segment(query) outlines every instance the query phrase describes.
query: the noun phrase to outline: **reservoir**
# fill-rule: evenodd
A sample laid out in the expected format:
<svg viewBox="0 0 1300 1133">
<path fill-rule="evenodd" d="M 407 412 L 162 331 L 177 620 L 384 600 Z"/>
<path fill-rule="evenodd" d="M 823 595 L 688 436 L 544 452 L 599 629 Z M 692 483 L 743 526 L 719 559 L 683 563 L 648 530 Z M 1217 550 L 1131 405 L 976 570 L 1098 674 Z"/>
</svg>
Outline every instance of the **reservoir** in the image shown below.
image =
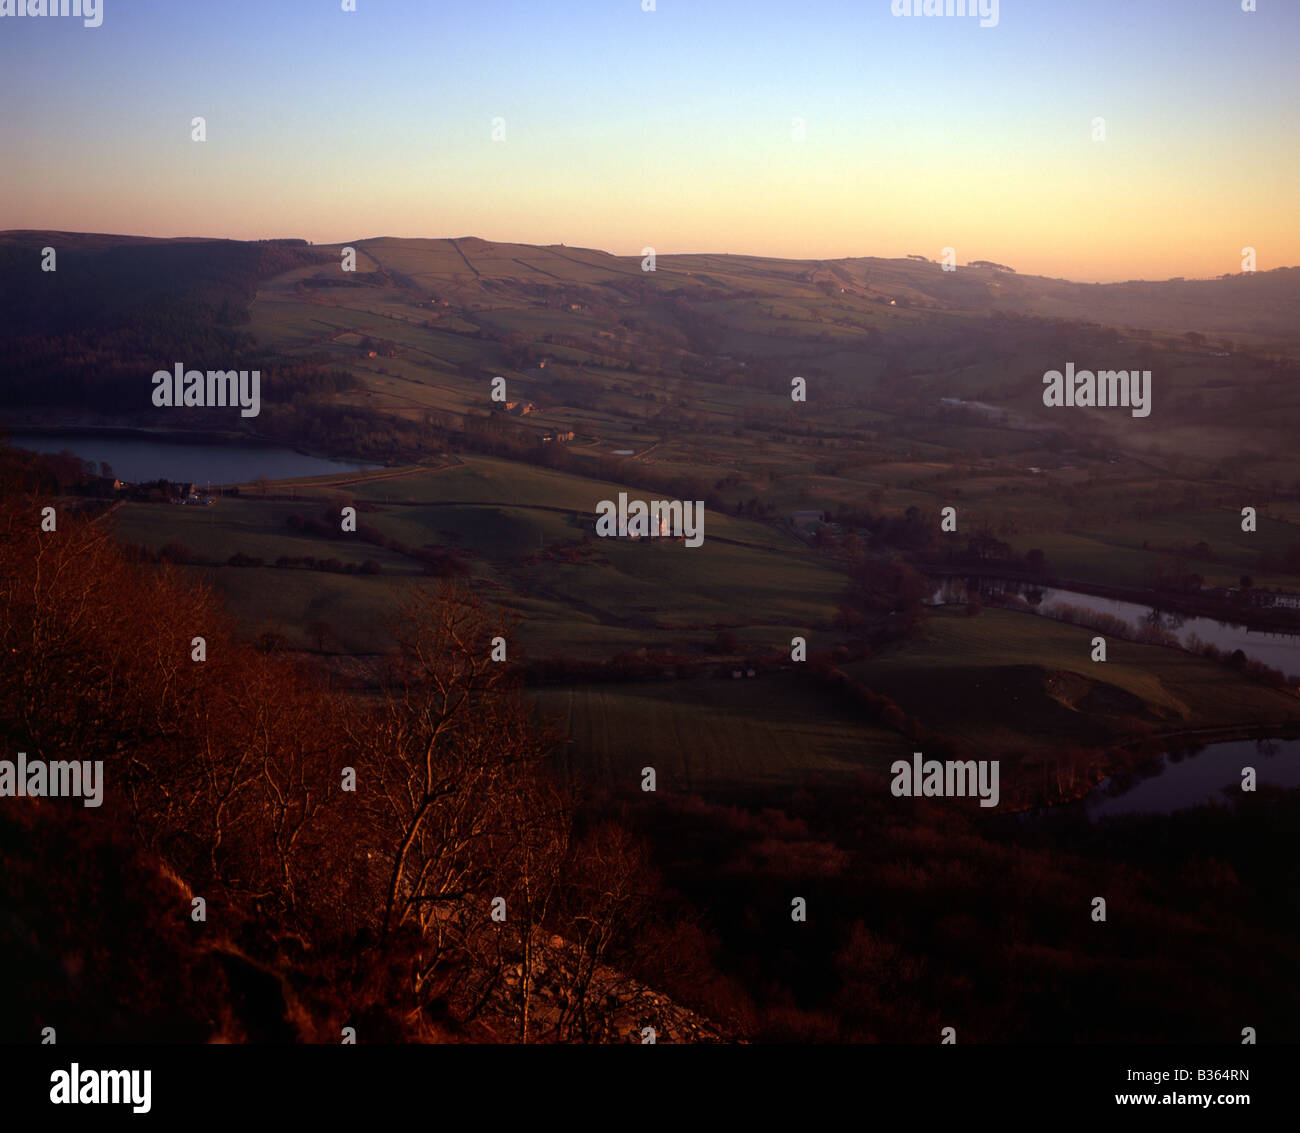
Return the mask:
<svg viewBox="0 0 1300 1133">
<path fill-rule="evenodd" d="M 133 483 L 161 479 L 192 482 L 201 487 L 247 483 L 262 477 L 270 480 L 295 479 L 375 469 L 383 465 L 331 460 L 299 453 L 287 448 L 214 444 L 68 434 L 23 434 L 12 437 L 12 443 L 18 447 L 44 453 L 72 452 L 83 460 L 108 463 L 114 476 Z"/>
</svg>

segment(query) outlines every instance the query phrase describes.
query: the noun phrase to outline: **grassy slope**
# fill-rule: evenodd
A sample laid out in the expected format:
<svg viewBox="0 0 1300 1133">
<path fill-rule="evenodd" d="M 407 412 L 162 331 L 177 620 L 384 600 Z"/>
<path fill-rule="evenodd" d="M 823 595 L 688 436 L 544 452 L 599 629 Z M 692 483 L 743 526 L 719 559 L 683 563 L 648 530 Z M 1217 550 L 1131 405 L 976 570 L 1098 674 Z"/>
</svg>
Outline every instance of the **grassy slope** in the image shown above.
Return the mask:
<svg viewBox="0 0 1300 1133">
<path fill-rule="evenodd" d="M 574 740 L 565 755 L 573 769 L 623 790 L 639 789 L 641 767 L 655 767 L 659 791 L 677 791 L 761 782 L 789 782 L 811 773 L 839 774 L 860 770 L 883 771 L 908 745 L 898 734 L 863 722 L 794 673 L 774 673 L 751 679 L 710 679 L 539 690 L 530 697 L 547 714 L 559 720 Z"/>
<path fill-rule="evenodd" d="M 972 618 L 953 608 L 936 611 L 927 621 L 923 638 L 902 644 L 846 667 L 854 676 L 898 702 L 905 711 L 918 715 L 927 727 L 960 740 L 988 757 L 1009 749 L 1039 749 L 1044 755 L 1071 743 L 1086 746 L 1108 742 L 1134 730 L 1170 731 L 1214 726 L 1300 720 L 1300 701 L 1245 679 L 1224 666 L 1176 650 L 1109 639 L 1107 663 L 1090 661 L 1093 631 L 1030 614 L 989 608 Z"/>
</svg>

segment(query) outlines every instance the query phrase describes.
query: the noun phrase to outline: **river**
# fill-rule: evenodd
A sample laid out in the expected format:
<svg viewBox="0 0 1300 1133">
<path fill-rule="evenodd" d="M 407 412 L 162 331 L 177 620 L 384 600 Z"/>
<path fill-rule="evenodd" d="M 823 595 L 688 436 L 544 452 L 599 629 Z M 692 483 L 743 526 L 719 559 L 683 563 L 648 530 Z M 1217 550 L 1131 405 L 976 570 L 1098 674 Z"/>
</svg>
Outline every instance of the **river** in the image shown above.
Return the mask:
<svg viewBox="0 0 1300 1133">
<path fill-rule="evenodd" d="M 262 477 L 271 480 L 303 478 L 379 468 L 383 466 L 315 457 L 284 448 L 197 443 L 177 441 L 52 434 L 25 434 L 12 437 L 15 446 L 44 453 L 72 452 L 81 459 L 110 465 L 114 476 L 133 483 L 161 479 L 192 482 L 201 487 L 247 483 Z"/>
<path fill-rule="evenodd" d="M 1253 767 L 1256 773 L 1257 783 L 1292 789 L 1300 787 L 1300 740 L 1238 740 L 1213 743 L 1193 753 L 1169 753 L 1162 756 L 1160 769 L 1150 777 L 1123 776 L 1106 779 L 1081 801 L 1089 819 L 1141 813 L 1165 814 L 1201 805 L 1209 801 L 1227 805 L 1232 798 L 1224 789 L 1242 786 L 1242 768 Z"/>
<path fill-rule="evenodd" d="M 1254 629 L 1238 624 L 1200 617 L 1185 616 L 1149 606 L 1067 590 L 987 577 L 944 578 L 931 596 L 930 603 L 934 605 L 966 601 L 967 582 L 976 582 L 981 593 L 1016 593 L 1027 598 L 1035 612 L 1050 614 L 1053 605 L 1070 605 L 1119 618 L 1135 628 L 1148 624 L 1171 633 L 1185 646 L 1195 637 L 1229 652 L 1239 649 L 1248 659 L 1257 660 L 1288 675 L 1300 673 L 1300 635 Z"/>
</svg>

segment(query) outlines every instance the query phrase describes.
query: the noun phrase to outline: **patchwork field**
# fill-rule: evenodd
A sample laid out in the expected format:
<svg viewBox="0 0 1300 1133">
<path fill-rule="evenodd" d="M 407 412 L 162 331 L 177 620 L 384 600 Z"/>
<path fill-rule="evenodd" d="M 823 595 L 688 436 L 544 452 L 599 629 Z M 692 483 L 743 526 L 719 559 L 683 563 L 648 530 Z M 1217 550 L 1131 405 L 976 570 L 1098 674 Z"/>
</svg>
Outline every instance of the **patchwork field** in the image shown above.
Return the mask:
<svg viewBox="0 0 1300 1133">
<path fill-rule="evenodd" d="M 787 647 L 796 634 L 827 650 L 847 639 L 840 610 L 861 575 L 895 557 L 978 561 L 984 573 L 1015 570 L 1037 549 L 1053 576 L 1125 587 L 1235 586 L 1247 574 L 1258 588 L 1300 589 L 1300 521 L 1289 439 L 1300 421 L 1289 336 L 1275 316 L 1291 276 L 1096 289 L 974 266 L 951 274 L 917 260 L 778 261 L 746 256 L 664 256 L 646 273 L 637 258 L 561 246 L 533 247 L 474 239 L 356 241 L 357 272 L 339 271 L 340 246 L 315 246 L 321 261 L 258 281 L 247 331 L 271 359 L 266 393 L 276 423 L 274 365 L 281 358 L 353 375 L 292 416 L 314 451 L 339 455 L 373 429 L 368 456 L 382 471 L 250 486 L 204 510 L 127 501 L 111 520 L 121 539 L 156 550 L 179 543 L 186 570 L 216 585 L 248 629 L 275 629 L 296 646 L 324 654 L 379 654 L 392 646 L 388 623 L 403 590 L 435 572 L 462 574 L 519 619 L 514 657 L 603 661 L 621 653 L 660 649 L 716 658 Z M 1115 643 L 1104 667 L 1088 661 L 1090 631 L 992 608 L 971 619 L 952 609 L 930 614 L 919 639 L 886 647 L 851 670 L 933 730 L 988 752 L 1099 744 L 1147 731 L 1294 718 L 1294 702 L 1218 665 L 1169 650 Z M 897 749 L 896 736 L 845 716 L 797 676 L 775 673 L 737 683 L 702 680 L 539 692 L 573 730 L 572 758 L 605 778 L 635 771 L 653 750 L 679 752 L 665 769 L 685 785 L 851 771 Z M 1044 407 L 1040 375 L 1069 357 L 1152 370 L 1154 415 Z M 704 545 L 596 538 L 590 524 L 600 500 L 708 497 Z M 1269 334 L 1218 340 L 1181 320 L 1210 291 L 1240 314 L 1267 299 Z M 814 548 L 794 537 L 787 519 L 797 509 L 843 520 Z M 897 596 L 877 593 L 865 617 L 879 631 Z M 366 539 L 336 529 L 342 506 L 356 505 Z M 518 410 L 508 413 L 488 395 L 498 375 Z M 1240 507 L 1259 508 L 1258 531 L 1240 531 Z M 940 531 L 940 513 L 955 507 L 957 531 Z M 790 399 L 795 375 L 805 383 L 806 401 Z M 263 565 L 227 565 L 238 554 Z M 541 438 L 573 430 L 569 443 Z"/>
<path fill-rule="evenodd" d="M 273 616 L 301 643 L 308 623 L 326 620 L 336 629 L 339 647 L 348 652 L 379 652 L 387 641 L 384 623 L 402 588 L 424 577 L 423 564 L 408 556 L 346 534 L 330 539 L 294 531 L 287 525 L 291 515 L 338 517 L 342 501 L 356 501 L 361 522 L 412 548 L 434 547 L 456 554 L 490 598 L 520 615 L 519 642 L 532 655 L 563 653 L 594 660 L 641 647 L 696 647 L 709 643 L 719 628 L 733 627 L 745 648 L 787 647 L 791 636 L 827 628 L 847 583 L 841 568 L 769 525 L 705 511 L 703 545 L 693 548 L 669 539 L 601 539 L 586 522 L 600 502 L 626 490 L 632 499 L 654 497 L 634 488 L 486 458 L 468 457 L 455 466 L 389 479 L 363 480 L 346 488 L 299 486 L 296 501 L 227 496 L 209 509 L 129 502 L 118 507 L 113 521 L 120 538 L 156 551 L 173 542 L 191 550 L 195 566 L 228 595 L 233 608 L 251 625 Z M 343 564 L 379 563 L 381 574 L 356 577 L 274 565 L 280 556 L 334 559 Z M 236 552 L 265 560 L 262 567 L 223 566 Z"/>
</svg>

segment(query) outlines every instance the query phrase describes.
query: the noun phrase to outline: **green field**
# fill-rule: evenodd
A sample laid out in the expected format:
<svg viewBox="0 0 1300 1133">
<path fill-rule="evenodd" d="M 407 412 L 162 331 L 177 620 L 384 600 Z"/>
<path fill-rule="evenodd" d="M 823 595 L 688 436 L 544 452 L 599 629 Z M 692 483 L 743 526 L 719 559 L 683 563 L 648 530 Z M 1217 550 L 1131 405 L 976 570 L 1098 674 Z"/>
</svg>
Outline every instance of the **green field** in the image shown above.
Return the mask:
<svg viewBox="0 0 1300 1133">
<path fill-rule="evenodd" d="M 557 720 L 574 742 L 565 748 L 565 761 L 577 774 L 622 790 L 639 789 L 642 767 L 655 767 L 659 791 L 677 792 L 764 782 L 795 782 L 809 774 L 884 773 L 891 761 L 906 753 L 907 742 L 897 733 L 866 723 L 794 672 L 776 672 L 749 679 L 704 679 L 543 689 L 532 692 L 529 697 L 545 715 Z"/>
<path fill-rule="evenodd" d="M 1294 588 L 1295 579 L 1259 571 L 1256 565 L 1262 552 L 1280 556 L 1300 540 L 1300 528 L 1259 514 L 1255 533 L 1242 532 L 1240 511 L 1190 509 L 1185 512 L 1117 523 L 1097 533 L 1044 533 L 1015 541 L 1025 549 L 1032 545 L 1045 551 L 1052 576 L 1088 580 L 1119 586 L 1146 587 L 1162 556 L 1171 554 L 1170 548 L 1206 543 L 1213 559 L 1186 558 L 1185 569 L 1202 575 L 1207 585 L 1236 587 L 1242 573 L 1252 576 L 1257 587 Z"/>
<path fill-rule="evenodd" d="M 845 666 L 853 676 L 892 699 L 930 729 L 958 740 L 984 755 L 1029 750 L 1048 756 L 1065 745 L 1095 746 L 1143 731 L 1163 732 L 1235 724 L 1269 724 L 1300 720 L 1300 700 L 1250 681 L 1229 668 L 1176 649 L 1109 640 L 1107 662 L 1091 662 L 1093 630 L 1057 622 L 1035 614 L 990 608 L 971 618 L 951 606 L 935 611 L 927 620 L 922 638 L 888 648 L 868 659 Z"/>
<path fill-rule="evenodd" d="M 346 488 L 301 486 L 294 502 L 226 496 L 210 509 L 127 502 L 115 512 L 114 525 L 121 539 L 156 550 L 173 541 L 186 545 L 247 624 L 275 618 L 300 642 L 305 623 L 323 618 L 335 626 L 344 651 L 375 652 L 387 647 L 382 625 L 401 588 L 421 579 L 424 568 L 414 560 L 351 535 L 327 539 L 292 531 L 285 521 L 293 514 L 336 516 L 344 495 L 359 503 L 361 521 L 412 547 L 435 546 L 458 554 L 489 598 L 520 615 L 519 642 L 532 655 L 562 653 L 594 660 L 645 646 L 693 648 L 708 645 L 720 627 L 734 627 L 745 648 L 787 647 L 792 635 L 827 629 L 847 583 L 841 570 L 769 525 L 705 511 L 703 545 L 693 548 L 669 539 L 622 540 L 597 538 L 581 521 L 603 499 L 653 497 L 619 485 L 491 459 L 467 457 L 455 466 L 387 479 L 365 479 Z M 280 556 L 379 562 L 383 573 L 370 578 L 273 567 Z M 262 569 L 222 566 L 237 551 L 266 560 Z M 577 562 L 550 552 L 576 543 L 584 547 Z"/>
</svg>

